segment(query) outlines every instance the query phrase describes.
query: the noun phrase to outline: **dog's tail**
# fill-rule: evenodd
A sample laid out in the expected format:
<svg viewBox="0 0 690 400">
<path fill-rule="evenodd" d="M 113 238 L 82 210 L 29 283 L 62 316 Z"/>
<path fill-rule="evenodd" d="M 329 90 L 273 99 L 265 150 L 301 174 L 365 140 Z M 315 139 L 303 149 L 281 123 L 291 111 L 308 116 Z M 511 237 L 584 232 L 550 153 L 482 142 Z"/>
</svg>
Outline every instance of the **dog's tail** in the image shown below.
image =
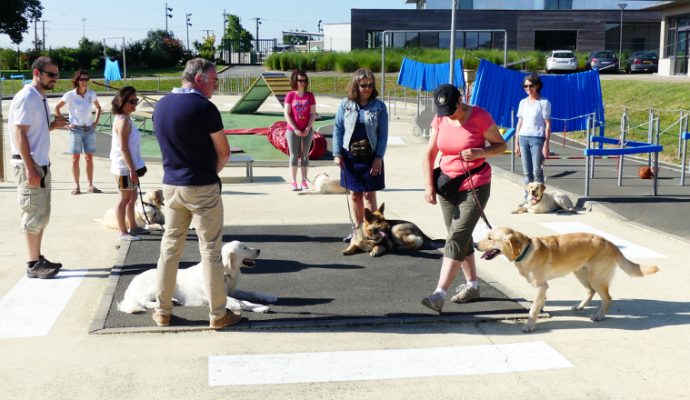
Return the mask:
<svg viewBox="0 0 690 400">
<path fill-rule="evenodd" d="M 618 260 L 618 264 L 621 269 L 629 276 L 634 277 L 641 277 L 654 274 L 658 272 L 659 268 L 655 266 L 640 265 L 629 260 L 621 253 Z"/>
<path fill-rule="evenodd" d="M 119 311 L 130 314 L 147 311 L 145 305 L 129 297 L 125 294 L 122 302 L 118 302 L 117 307 Z"/>
</svg>

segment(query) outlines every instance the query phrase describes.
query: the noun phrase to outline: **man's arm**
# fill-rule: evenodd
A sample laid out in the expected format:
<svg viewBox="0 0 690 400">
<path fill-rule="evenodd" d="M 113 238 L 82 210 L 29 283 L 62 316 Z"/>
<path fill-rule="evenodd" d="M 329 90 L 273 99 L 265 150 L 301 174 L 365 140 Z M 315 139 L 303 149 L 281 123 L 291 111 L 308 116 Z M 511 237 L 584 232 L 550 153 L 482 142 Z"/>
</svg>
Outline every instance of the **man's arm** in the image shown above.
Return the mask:
<svg viewBox="0 0 690 400">
<path fill-rule="evenodd" d="M 223 169 L 230 156 L 230 147 L 224 131 L 223 129 L 219 131 L 211 134 L 211 137 L 217 157 L 217 163 L 216 170 L 219 174 Z"/>
<path fill-rule="evenodd" d="M 32 157 L 30 153 L 30 148 L 28 138 L 29 125 L 15 125 L 15 129 L 13 130 L 14 138 L 16 145 L 23 162 L 28 182 L 30 187 L 39 187 L 41 177 L 40 177 L 37 171 Z"/>
</svg>

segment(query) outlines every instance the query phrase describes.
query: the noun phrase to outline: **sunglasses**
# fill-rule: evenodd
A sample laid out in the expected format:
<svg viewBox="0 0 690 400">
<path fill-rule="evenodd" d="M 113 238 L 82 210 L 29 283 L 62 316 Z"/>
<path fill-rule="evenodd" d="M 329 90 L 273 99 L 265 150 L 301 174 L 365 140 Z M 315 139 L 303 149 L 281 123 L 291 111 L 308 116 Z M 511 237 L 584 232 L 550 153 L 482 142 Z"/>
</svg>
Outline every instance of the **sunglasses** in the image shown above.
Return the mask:
<svg viewBox="0 0 690 400">
<path fill-rule="evenodd" d="M 531 88 L 536 86 L 532 84 L 531 84 L 526 84 L 525 83 L 524 88 Z"/>
<path fill-rule="evenodd" d="M 51 78 L 55 78 L 58 77 L 59 74 L 57 73 L 51 72 L 40 70 L 39 71 L 39 72 L 45 74 L 49 77 Z"/>
<path fill-rule="evenodd" d="M 90 81 L 90 78 L 79 78 L 78 81 L 86 81 L 86 82 Z"/>
<path fill-rule="evenodd" d="M 138 104 L 140 100 L 138 99 L 129 99 L 131 100 L 127 100 L 126 103 L 128 103 L 132 105 L 136 105 Z"/>
<path fill-rule="evenodd" d="M 373 83 L 370 83 L 366 84 L 359 84 L 359 87 L 362 89 L 370 89 L 374 87 L 374 85 Z"/>
</svg>

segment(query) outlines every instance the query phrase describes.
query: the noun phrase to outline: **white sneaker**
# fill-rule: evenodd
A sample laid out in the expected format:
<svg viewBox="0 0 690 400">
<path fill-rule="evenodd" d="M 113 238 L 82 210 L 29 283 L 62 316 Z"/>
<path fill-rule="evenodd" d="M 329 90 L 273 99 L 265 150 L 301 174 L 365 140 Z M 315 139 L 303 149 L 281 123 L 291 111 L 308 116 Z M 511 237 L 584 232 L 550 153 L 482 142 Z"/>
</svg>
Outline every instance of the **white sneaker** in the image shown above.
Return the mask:
<svg viewBox="0 0 690 400">
<path fill-rule="evenodd" d="M 120 233 L 119 236 L 119 240 L 122 241 L 140 241 L 141 239 L 141 237 L 132 235 L 128 233 Z"/>
</svg>

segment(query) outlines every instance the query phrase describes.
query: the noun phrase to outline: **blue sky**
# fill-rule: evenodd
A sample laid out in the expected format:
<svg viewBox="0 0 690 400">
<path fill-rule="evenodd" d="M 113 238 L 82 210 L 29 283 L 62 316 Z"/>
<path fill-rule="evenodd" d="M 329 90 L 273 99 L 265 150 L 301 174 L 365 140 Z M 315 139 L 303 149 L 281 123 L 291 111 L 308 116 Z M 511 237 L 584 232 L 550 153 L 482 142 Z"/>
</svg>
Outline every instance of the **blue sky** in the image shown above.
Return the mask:
<svg viewBox="0 0 690 400">
<path fill-rule="evenodd" d="M 254 18 L 258 17 L 262 19 L 259 29 L 260 39 L 281 38 L 281 31 L 296 30 L 316 32 L 319 19 L 326 23 L 350 23 L 350 8 L 388 8 L 411 9 L 415 6 L 403 0 L 219 0 L 191 1 L 187 0 L 167 0 L 168 7 L 173 8 L 173 17 L 168 20 L 168 27 L 182 42 L 186 44 L 185 14 L 192 13 L 189 34 L 190 43 L 206 36 L 206 30 L 212 30 L 218 37 L 223 29 L 222 11 L 239 16 L 243 27 L 255 35 L 256 24 Z M 153 0 L 119 0 L 114 2 L 78 0 L 41 0 L 44 10 L 43 18 L 46 22 L 46 47 L 76 46 L 84 31 L 89 40 L 99 40 L 110 37 L 124 37 L 127 42 L 143 38 L 150 29 L 165 29 L 164 7 L 167 1 Z M 20 47 L 23 51 L 32 46 L 34 31 L 32 23 Z M 7 35 L 0 35 L 0 47 L 14 47 Z M 42 36 L 42 24 L 38 23 L 38 36 Z M 118 38 L 113 44 L 120 42 Z"/>
</svg>

